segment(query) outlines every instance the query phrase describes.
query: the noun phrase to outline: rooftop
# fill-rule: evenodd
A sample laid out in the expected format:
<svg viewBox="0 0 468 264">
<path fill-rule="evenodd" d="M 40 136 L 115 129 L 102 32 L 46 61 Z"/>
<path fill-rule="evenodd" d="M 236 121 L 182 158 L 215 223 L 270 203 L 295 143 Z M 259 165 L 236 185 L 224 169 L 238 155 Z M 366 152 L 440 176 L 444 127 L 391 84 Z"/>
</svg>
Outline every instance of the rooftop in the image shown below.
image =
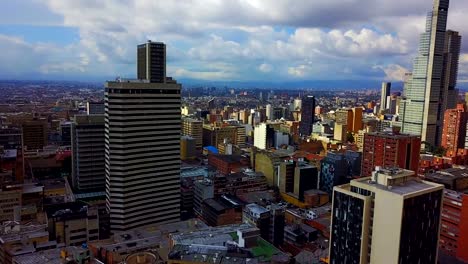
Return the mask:
<svg viewBox="0 0 468 264">
<path fill-rule="evenodd" d="M 206 167 L 182 167 L 181 170 L 180 174 L 182 178 L 189 177 L 207 177 L 208 175 L 208 168 Z"/>
<path fill-rule="evenodd" d="M 154 226 L 145 227 L 124 232 L 117 232 L 112 239 L 92 243 L 97 246 L 104 248 L 109 251 L 128 252 L 129 248 L 133 251 L 144 250 L 164 244 L 168 243 L 167 234 L 176 233 L 180 232 L 182 234 L 186 232 L 190 233 L 200 229 L 207 228 L 207 225 L 202 222 L 195 219 L 190 219 L 190 220 Z"/>
<path fill-rule="evenodd" d="M 271 263 L 272 257 L 275 255 L 284 255 L 283 253 L 271 244 L 259 237 L 257 240 L 257 245 L 251 249 L 251 253 L 252 252 L 254 257 L 258 259 L 260 262 L 264 262 Z"/>
<path fill-rule="evenodd" d="M 420 136 L 415 135 L 411 134 L 397 133 L 390 131 L 388 132 L 375 132 L 367 133 L 367 135 L 383 137 L 388 138 L 398 139 L 405 138 L 420 138 Z"/>
<path fill-rule="evenodd" d="M 242 157 L 243 156 L 237 155 L 226 155 L 218 154 L 214 154 L 213 153 L 212 158 L 215 158 L 221 160 L 225 162 L 232 163 L 237 163 L 241 161 Z"/>
<path fill-rule="evenodd" d="M 59 218 L 74 219 L 79 218 L 86 217 L 88 213 L 88 206 L 86 203 L 80 202 L 68 202 L 70 203 L 52 205 L 48 205 L 45 209 L 48 218 Z"/>
<path fill-rule="evenodd" d="M 17 264 L 35 264 L 39 263 L 56 264 L 61 264 L 65 263 L 65 259 L 60 256 L 64 249 L 70 257 L 70 259 L 78 259 L 80 254 L 86 256 L 90 252 L 85 249 L 77 247 L 67 247 L 65 248 L 58 248 L 41 251 L 19 256 L 14 257 L 13 262 Z M 93 261 L 89 264 L 97 262 Z"/>
<path fill-rule="evenodd" d="M 241 193 L 237 195 L 243 202 L 248 203 L 266 203 L 273 202 L 276 200 L 275 199 L 273 191 L 269 190 L 270 191 L 261 191 L 251 192 Z"/>
<path fill-rule="evenodd" d="M 389 192 L 404 196 L 414 193 L 427 191 L 432 190 L 436 188 L 441 188 L 444 186 L 437 184 L 423 181 L 416 177 L 413 171 L 395 168 L 376 168 L 376 171 L 373 172 L 373 176 L 369 177 L 352 180 L 350 184 L 352 186 L 363 187 L 359 185 L 364 185 L 364 188 L 370 190 L 375 189 L 385 190 Z"/>
<path fill-rule="evenodd" d="M 17 156 L 17 149 L 5 149 L 4 148 L 3 153 L 0 153 L 0 157 L 2 157 L 4 159 L 9 159 L 16 158 Z"/>
<path fill-rule="evenodd" d="M 235 208 L 241 206 L 242 206 L 243 202 L 237 198 L 233 196 L 229 195 L 223 195 L 219 198 L 215 199 L 211 198 L 204 200 L 204 204 L 205 203 L 212 208 L 217 211 L 222 211 L 228 209 Z"/>
<path fill-rule="evenodd" d="M 456 186 L 451 186 L 455 183 L 453 182 L 461 179 L 465 179 L 468 180 L 468 169 L 456 168 L 450 168 L 442 170 L 431 173 L 429 173 L 425 175 L 425 179 L 429 180 L 430 181 L 439 183 L 443 184 L 448 188 L 456 188 Z"/>
<path fill-rule="evenodd" d="M 259 215 L 264 213 L 269 212 L 269 210 L 257 204 L 252 203 L 254 204 L 249 204 L 245 206 L 245 211 L 248 211 L 255 216 L 259 216 Z"/>
<path fill-rule="evenodd" d="M 196 231 L 190 232 L 183 232 L 172 235 L 172 239 L 175 244 L 190 245 L 196 244 L 203 245 L 207 245 L 224 246 L 227 241 L 234 241 L 234 238 L 230 235 L 237 232 L 237 230 L 245 230 L 251 228 L 252 226 L 245 224 L 238 224 L 234 225 L 229 225 L 217 227 L 209 227 L 201 229 Z"/>
</svg>

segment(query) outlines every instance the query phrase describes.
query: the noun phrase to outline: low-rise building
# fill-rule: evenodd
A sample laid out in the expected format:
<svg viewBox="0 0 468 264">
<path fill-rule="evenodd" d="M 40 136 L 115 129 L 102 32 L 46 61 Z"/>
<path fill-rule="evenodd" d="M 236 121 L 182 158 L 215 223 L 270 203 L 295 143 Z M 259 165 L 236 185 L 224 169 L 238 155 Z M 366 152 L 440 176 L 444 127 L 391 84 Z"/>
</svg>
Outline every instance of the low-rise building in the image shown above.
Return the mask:
<svg viewBox="0 0 468 264">
<path fill-rule="evenodd" d="M 207 199 L 203 201 L 202 212 L 202 216 L 206 223 L 211 226 L 216 226 L 232 224 L 238 224 L 242 222 L 242 214 L 243 202 L 233 196 L 222 195 L 220 198 L 211 199 Z"/>
<path fill-rule="evenodd" d="M 55 240 L 59 243 L 63 243 L 68 246 L 79 246 L 90 241 L 94 241 L 99 239 L 99 228 L 98 209 L 95 207 L 91 207 L 84 203 L 78 202 L 70 202 L 72 203 L 58 204 L 49 206 L 46 209 L 49 233 L 52 240 Z"/>
</svg>

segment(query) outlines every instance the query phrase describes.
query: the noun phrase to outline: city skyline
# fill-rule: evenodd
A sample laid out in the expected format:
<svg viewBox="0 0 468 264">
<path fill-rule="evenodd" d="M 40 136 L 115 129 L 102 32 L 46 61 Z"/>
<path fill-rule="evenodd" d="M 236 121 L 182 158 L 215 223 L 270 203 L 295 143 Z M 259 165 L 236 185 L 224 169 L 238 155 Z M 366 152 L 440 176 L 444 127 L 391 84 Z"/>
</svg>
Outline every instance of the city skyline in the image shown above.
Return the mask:
<svg viewBox="0 0 468 264">
<path fill-rule="evenodd" d="M 353 0 L 343 4 L 339 1 L 292 3 L 286 1 L 274 4 L 251 2 L 167 3 L 163 5 L 140 2 L 132 4 L 121 2 L 104 2 L 93 4 L 82 1 L 67 2 L 57 1 L 27 1 L 19 3 L 5 3 L 5 13 L 0 21 L 0 48 L 11 51 L 0 55 L 0 79 L 44 79 L 105 80 L 116 76 L 131 77 L 135 75 L 134 65 L 135 61 L 134 46 L 149 39 L 165 42 L 168 46 L 168 74 L 177 78 L 228 81 L 268 81 L 289 82 L 305 80 L 372 80 L 401 81 L 404 73 L 411 70 L 411 64 L 417 53 L 419 35 L 424 31 L 425 14 L 432 1 L 428 0 L 413 1 L 402 5 L 401 1 L 380 1 L 365 3 L 368 8 L 363 11 Z M 459 30 L 461 36 L 467 35 L 463 23 L 463 13 L 468 10 L 468 4 L 460 0 L 451 1 L 448 29 Z M 468 45 L 462 43 L 459 77 L 461 87 L 468 79 Z"/>
<path fill-rule="evenodd" d="M 103 264 L 162 263 L 172 264 L 229 263 L 274 264 L 468 263 L 468 45 L 461 41 L 468 33 L 462 20 L 468 9 L 467 0 L 313 0 L 211 0 L 189 1 L 113 0 L 28 0 L 5 3 L 6 11 L 0 17 L 0 135 L 0 264 Z"/>
</svg>

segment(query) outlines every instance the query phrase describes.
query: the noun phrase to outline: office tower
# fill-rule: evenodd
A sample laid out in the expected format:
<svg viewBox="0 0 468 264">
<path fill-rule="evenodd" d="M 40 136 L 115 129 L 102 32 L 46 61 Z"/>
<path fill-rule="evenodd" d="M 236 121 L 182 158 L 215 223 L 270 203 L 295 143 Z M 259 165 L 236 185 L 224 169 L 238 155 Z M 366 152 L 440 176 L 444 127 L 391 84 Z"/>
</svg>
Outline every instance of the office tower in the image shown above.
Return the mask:
<svg viewBox="0 0 468 264">
<path fill-rule="evenodd" d="M 245 109 L 244 110 L 240 110 L 239 115 L 239 120 L 244 124 L 248 124 L 249 114 L 250 111 Z"/>
<path fill-rule="evenodd" d="M 313 189 L 317 189 L 319 180 L 318 175 L 318 171 L 317 167 L 308 164 L 307 162 L 296 162 L 295 170 L 294 175 L 294 194 L 300 201 L 304 202 L 304 192 Z"/>
<path fill-rule="evenodd" d="M 339 185 L 347 183 L 354 177 L 360 175 L 362 155 L 362 153 L 348 150 L 344 153 L 334 152 L 329 151 L 326 157 L 320 161 L 320 184 L 319 189 L 326 192 L 331 196 L 333 189 L 333 187 Z"/>
<path fill-rule="evenodd" d="M 338 141 L 345 142 L 346 142 L 347 136 L 347 132 L 348 130 L 347 125 L 337 123 L 336 121 L 335 123 L 333 133 L 333 139 Z"/>
<path fill-rule="evenodd" d="M 71 144 L 71 122 L 68 121 L 64 121 L 60 126 L 61 145 L 66 146 L 70 146 Z"/>
<path fill-rule="evenodd" d="M 2 147 L 5 149 L 21 149 L 22 147 L 22 133 L 20 129 L 16 128 L 0 127 L 0 147 L 4 146 Z"/>
<path fill-rule="evenodd" d="M 197 150 L 201 150 L 203 146 L 203 122 L 200 120 L 198 120 L 190 118 L 185 118 L 183 119 L 182 120 L 182 135 L 187 136 L 193 137 L 195 140 Z"/>
<path fill-rule="evenodd" d="M 363 128 L 363 108 L 359 107 L 355 107 L 357 108 L 350 108 L 338 109 L 335 113 L 335 124 L 346 126 L 346 132 L 349 132 L 356 133 Z"/>
<path fill-rule="evenodd" d="M 358 133 L 358 131 L 362 129 L 363 125 L 363 108 L 359 107 L 354 107 L 356 108 L 352 108 L 353 119 L 352 124 L 352 128 L 351 130 L 347 130 L 353 133 Z"/>
<path fill-rule="evenodd" d="M 311 165 L 303 161 L 286 160 L 286 161 L 280 163 L 278 167 L 278 173 L 279 175 L 278 184 L 280 192 L 289 194 L 293 196 L 297 199 L 303 202 L 304 200 L 304 192 L 305 192 L 311 189 L 317 189 L 319 180 L 318 177 L 318 171 L 317 167 Z"/>
<path fill-rule="evenodd" d="M 402 98 L 394 94 L 387 97 L 387 102 L 386 109 L 387 109 L 386 113 L 394 115 L 398 113 L 399 109 L 399 104 L 401 99 Z"/>
<path fill-rule="evenodd" d="M 457 31 L 447 30 L 445 37 L 444 54 L 443 68 L 442 79 L 442 88 L 445 99 L 443 109 L 451 109 L 455 108 L 458 100 L 458 89 L 456 89 L 458 70 L 459 59 L 461 43 L 461 37 Z"/>
<path fill-rule="evenodd" d="M 315 118 L 315 97 L 310 95 L 302 98 L 301 109 L 300 133 L 301 136 L 305 136 L 307 137 L 311 135 L 312 130 L 312 126 L 314 122 Z"/>
<path fill-rule="evenodd" d="M 273 108 L 271 104 L 267 104 L 266 107 L 266 119 L 269 120 L 273 120 Z"/>
<path fill-rule="evenodd" d="M 259 125 L 255 126 L 254 131 L 254 146 L 260 149 L 268 149 L 274 146 L 274 141 L 275 131 L 273 127 L 266 123 L 260 123 Z"/>
<path fill-rule="evenodd" d="M 352 131 L 353 127 L 353 110 L 349 108 L 344 108 L 336 110 L 335 115 L 335 124 L 346 126 L 348 131 Z"/>
<path fill-rule="evenodd" d="M 422 263 L 437 263 L 439 229 L 441 216 L 443 185 L 422 181 L 416 178 L 413 171 L 398 169 L 379 169 L 370 177 L 353 180 L 348 184 L 334 187 L 333 195 L 331 232 L 330 243 L 330 264 L 353 263 L 399 263 L 403 264 Z"/>
<path fill-rule="evenodd" d="M 364 136 L 363 157 L 362 162 L 361 176 L 367 177 L 371 175 L 373 170 L 377 166 L 392 167 L 396 167 L 418 171 L 420 150 L 421 148 L 421 139 L 419 136 L 407 134 L 401 134 L 390 132 L 376 132 L 372 133 L 366 133 Z"/>
<path fill-rule="evenodd" d="M 87 109 L 87 113 L 88 115 L 92 115 L 97 114 L 95 115 L 100 115 L 105 113 L 105 108 L 104 103 L 103 101 L 95 102 L 88 101 L 86 109 Z"/>
<path fill-rule="evenodd" d="M 181 85 L 165 76 L 160 76 L 164 71 L 155 74 L 152 69 L 150 79 L 130 80 L 119 80 L 106 83 L 105 95 L 106 113 L 105 121 L 106 125 L 105 133 L 106 137 L 106 178 L 107 206 L 110 213 L 110 223 L 112 231 L 126 230 L 148 225 L 178 221 L 180 217 L 180 169 L 181 99 L 180 95 Z M 152 59 L 138 56 L 138 65 L 146 64 L 140 60 L 152 61 Z M 147 52 L 147 56 L 158 56 L 165 59 L 165 54 Z M 160 66 L 165 69 L 165 64 Z"/>
<path fill-rule="evenodd" d="M 407 99 L 402 102 L 403 115 L 402 126 L 402 132 L 421 135 L 421 139 L 434 146 L 439 146 L 442 130 L 443 114 L 456 95 L 454 88 L 456 81 L 456 75 L 459 51 L 456 46 L 459 45 L 460 39 L 453 33 L 446 34 L 446 26 L 449 0 L 434 0 L 433 10 L 428 14 L 426 24 L 425 32 L 421 34 L 418 55 L 414 61 L 413 71 L 405 85 L 404 90 L 404 95 Z"/>
<path fill-rule="evenodd" d="M 246 127 L 241 125 L 237 125 L 236 128 L 236 139 L 234 143 L 236 145 L 241 148 L 244 148 L 246 143 Z"/>
<path fill-rule="evenodd" d="M 445 111 L 444 118 L 442 138 L 441 146 L 445 148 L 448 151 L 452 151 L 456 152 L 460 148 L 464 148 L 465 143 L 467 119 L 468 115 L 465 104 L 458 104 L 456 109 L 449 109 Z"/>
<path fill-rule="evenodd" d="M 17 128 L 0 127 L 0 171 L 11 171 L 11 175 L 14 180 L 18 183 L 22 183 L 24 179 L 24 162 L 23 147 L 22 134 L 21 129 Z M 5 181 L 9 180 L 4 178 L 5 174 L 0 179 L 0 180 Z M 4 184 L 0 184 L 0 186 Z"/>
<path fill-rule="evenodd" d="M 220 144 L 224 143 L 225 138 L 226 140 L 227 138 L 229 142 L 236 142 L 237 134 L 237 128 L 233 126 L 229 126 L 221 127 L 209 124 L 204 124 L 203 127 L 203 146 L 213 146 L 217 147 Z"/>
<path fill-rule="evenodd" d="M 137 78 L 140 80 L 148 80 L 152 83 L 166 83 L 166 47 L 164 43 L 158 42 L 153 42 L 149 40 L 147 43 L 138 45 L 137 52 Z"/>
<path fill-rule="evenodd" d="M 195 140 L 193 137 L 187 136 L 182 136 L 181 138 L 180 151 L 180 156 L 181 160 L 195 159 L 196 155 L 196 145 Z"/>
<path fill-rule="evenodd" d="M 387 97 L 390 96 L 391 84 L 390 82 L 383 82 L 382 85 L 381 92 L 380 109 L 383 110 L 387 109 Z"/>
<path fill-rule="evenodd" d="M 294 191 L 294 183 L 295 169 L 296 163 L 292 160 L 287 160 L 285 161 L 280 163 L 278 167 L 278 172 L 279 176 L 277 180 L 279 182 L 274 182 L 274 185 L 279 187 L 281 193 L 293 193 Z M 269 183 L 271 187 L 272 184 Z"/>
<path fill-rule="evenodd" d="M 72 164 L 72 185 L 75 190 L 80 191 L 105 191 L 105 124 L 104 115 L 76 115 L 71 125 Z"/>
<path fill-rule="evenodd" d="M 47 124 L 46 120 L 38 120 L 36 119 L 31 121 L 27 121 L 22 125 L 23 139 L 23 144 L 27 150 L 40 150 L 47 145 L 47 139 L 48 135 L 47 128 Z"/>
</svg>

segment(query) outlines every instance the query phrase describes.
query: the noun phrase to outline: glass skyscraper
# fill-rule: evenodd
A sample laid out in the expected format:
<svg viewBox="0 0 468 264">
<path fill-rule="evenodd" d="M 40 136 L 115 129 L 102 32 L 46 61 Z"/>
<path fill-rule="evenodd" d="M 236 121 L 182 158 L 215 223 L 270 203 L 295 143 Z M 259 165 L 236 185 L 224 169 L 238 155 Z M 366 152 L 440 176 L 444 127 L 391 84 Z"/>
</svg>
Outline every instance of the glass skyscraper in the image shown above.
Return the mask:
<svg viewBox="0 0 468 264">
<path fill-rule="evenodd" d="M 449 4 L 449 0 L 434 0 L 434 7 L 427 17 L 425 32 L 421 34 L 418 54 L 414 61 L 413 70 L 412 74 L 408 75 L 409 79 L 405 82 L 404 95 L 406 99 L 401 102 L 402 131 L 406 133 L 410 133 L 420 135 L 422 140 L 436 146 L 440 145 L 444 111 L 448 108 L 453 107 L 456 101 L 457 91 L 455 88 L 459 54 L 460 38 L 457 33 L 452 31 L 446 32 L 447 17 Z"/>
</svg>

